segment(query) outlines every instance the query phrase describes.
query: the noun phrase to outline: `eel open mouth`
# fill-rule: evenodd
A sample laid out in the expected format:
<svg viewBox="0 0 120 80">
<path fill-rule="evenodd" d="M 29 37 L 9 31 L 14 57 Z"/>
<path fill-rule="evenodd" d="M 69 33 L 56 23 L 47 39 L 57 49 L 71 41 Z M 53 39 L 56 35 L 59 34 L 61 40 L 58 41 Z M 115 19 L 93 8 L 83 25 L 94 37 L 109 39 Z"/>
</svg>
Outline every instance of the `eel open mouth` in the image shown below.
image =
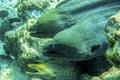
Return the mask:
<svg viewBox="0 0 120 80">
<path fill-rule="evenodd" d="M 31 73 L 37 73 L 38 71 L 34 69 L 30 68 L 27 72 L 28 74 Z"/>
<path fill-rule="evenodd" d="M 77 50 L 77 49 L 64 44 L 50 43 L 52 44 L 47 45 L 43 50 L 43 55 L 50 57 L 59 58 L 69 59 L 74 57 L 77 55 L 75 53 L 79 52 Z"/>
<path fill-rule="evenodd" d="M 52 50 L 45 50 L 43 53 L 43 55 L 51 57 L 59 57 L 57 56 L 61 57 L 65 57 L 65 55 L 59 52 Z"/>
<path fill-rule="evenodd" d="M 34 37 L 43 38 L 49 38 L 53 37 L 53 34 L 46 32 L 42 31 L 44 32 L 36 31 L 30 31 L 30 36 Z"/>
<path fill-rule="evenodd" d="M 64 50 L 62 46 L 60 45 L 62 44 L 51 44 L 49 45 L 44 48 L 43 55 L 51 57 L 65 57 L 66 55 L 61 51 Z"/>
</svg>

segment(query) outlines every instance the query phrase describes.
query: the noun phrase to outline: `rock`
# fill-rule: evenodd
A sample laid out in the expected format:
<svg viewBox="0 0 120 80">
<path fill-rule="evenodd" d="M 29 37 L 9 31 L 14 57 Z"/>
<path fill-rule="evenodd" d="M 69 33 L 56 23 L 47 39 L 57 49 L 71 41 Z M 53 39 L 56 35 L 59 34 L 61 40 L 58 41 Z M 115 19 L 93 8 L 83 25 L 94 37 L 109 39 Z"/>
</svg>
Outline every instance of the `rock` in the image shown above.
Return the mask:
<svg viewBox="0 0 120 80">
<path fill-rule="evenodd" d="M 6 20 L 2 22 L 1 21 L 0 30 L 0 34 L 1 32 L 0 36 L 0 40 L 3 41 L 4 41 L 4 36 L 6 32 L 11 30 L 15 30 L 16 26 L 12 25 L 12 24 L 16 22 L 16 23 L 21 22 L 23 21 L 19 18 L 10 18 Z M 18 24 L 17 27 L 19 26 Z"/>
<path fill-rule="evenodd" d="M 9 14 L 7 10 L 1 10 L 0 13 L 0 18 L 4 18 L 8 16 L 8 14 Z"/>
<path fill-rule="evenodd" d="M 53 60 L 50 58 L 46 57 L 42 55 L 44 46 L 45 46 L 48 41 L 52 39 L 50 38 L 39 38 L 30 36 L 29 31 L 28 33 L 28 29 L 32 26 L 33 26 L 36 21 L 36 18 L 35 20 L 30 19 L 30 20 L 19 28 L 18 28 L 14 31 L 10 31 L 6 32 L 5 37 L 5 49 L 8 54 L 16 58 L 14 59 L 17 60 L 18 65 L 22 68 L 22 71 L 26 72 L 28 71 L 32 74 L 28 74 L 32 77 L 30 78 L 41 78 L 45 79 L 48 78 L 51 80 L 51 77 L 52 78 L 52 80 L 54 79 L 61 80 L 76 80 L 77 78 L 76 73 L 77 71 L 73 62 L 72 64 L 71 62 L 57 59 Z M 26 66 L 31 64 L 35 66 L 36 65 L 36 61 L 41 65 L 39 62 L 43 62 L 48 65 L 46 67 L 42 72 L 39 72 L 40 70 L 38 69 L 37 68 L 38 72 L 37 74 L 34 74 L 34 71 L 36 71 L 36 67 L 35 69 L 31 69 L 31 66 L 27 67 L 29 66 Z M 53 79 L 52 77 L 51 74 L 47 74 L 50 78 L 46 76 L 46 70 L 50 69 L 49 68 L 53 70 L 54 71 L 56 76 Z"/>
</svg>

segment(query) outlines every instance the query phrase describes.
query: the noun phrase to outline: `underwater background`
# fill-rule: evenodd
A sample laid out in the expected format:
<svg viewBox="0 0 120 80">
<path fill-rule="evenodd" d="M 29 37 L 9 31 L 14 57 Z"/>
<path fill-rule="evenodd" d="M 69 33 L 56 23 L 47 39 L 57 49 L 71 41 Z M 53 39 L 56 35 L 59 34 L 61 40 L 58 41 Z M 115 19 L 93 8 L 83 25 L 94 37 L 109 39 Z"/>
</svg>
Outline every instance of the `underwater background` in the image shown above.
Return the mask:
<svg viewBox="0 0 120 80">
<path fill-rule="evenodd" d="M 120 40 L 120 1 L 118 0 L 0 0 L 0 80 L 120 80 Z"/>
</svg>

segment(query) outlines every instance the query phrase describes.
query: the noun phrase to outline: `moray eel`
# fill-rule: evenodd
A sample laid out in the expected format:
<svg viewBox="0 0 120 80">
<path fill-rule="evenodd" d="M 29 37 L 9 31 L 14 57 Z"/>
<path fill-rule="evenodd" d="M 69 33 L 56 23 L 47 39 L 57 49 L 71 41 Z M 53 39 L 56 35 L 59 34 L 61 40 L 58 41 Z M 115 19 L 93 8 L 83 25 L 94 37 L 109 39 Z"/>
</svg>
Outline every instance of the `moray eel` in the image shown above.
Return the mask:
<svg viewBox="0 0 120 80">
<path fill-rule="evenodd" d="M 101 55 L 104 55 L 106 51 L 106 49 L 108 45 L 109 44 L 107 39 L 105 36 L 104 28 L 108 18 L 112 15 L 119 11 L 120 9 L 120 1 L 118 0 L 67 0 L 60 5 L 59 4 L 59 8 L 63 7 L 64 10 L 69 13 L 70 16 L 72 16 L 72 19 L 77 21 L 74 22 L 77 22 L 73 26 L 69 28 L 59 32 L 54 36 L 52 41 L 48 43 L 48 44 L 44 49 L 43 55 L 51 57 L 55 58 L 59 58 L 76 61 L 81 61 L 88 60 Z"/>
<path fill-rule="evenodd" d="M 50 38 L 54 36 L 54 35 L 62 30 L 67 29 L 65 28 L 70 28 L 71 26 L 75 24 L 74 20 L 71 19 L 69 14 L 65 11 L 61 9 L 50 9 L 47 13 L 43 14 L 37 21 L 35 24 L 36 25 L 31 26 L 29 30 L 31 36 L 36 37 L 44 38 L 48 37 L 46 38 L 50 37 Z"/>
</svg>

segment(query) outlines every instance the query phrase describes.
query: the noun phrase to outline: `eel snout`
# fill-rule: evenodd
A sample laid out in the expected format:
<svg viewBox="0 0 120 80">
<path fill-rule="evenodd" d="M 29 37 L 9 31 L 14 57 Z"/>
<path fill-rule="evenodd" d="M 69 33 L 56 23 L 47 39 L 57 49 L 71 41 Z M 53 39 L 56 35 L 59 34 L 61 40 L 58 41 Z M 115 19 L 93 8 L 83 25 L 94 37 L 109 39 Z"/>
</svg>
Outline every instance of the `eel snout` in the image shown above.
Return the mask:
<svg viewBox="0 0 120 80">
<path fill-rule="evenodd" d="M 65 58 L 66 59 L 66 58 L 69 59 L 69 58 L 74 58 L 75 54 L 77 52 L 77 49 L 73 48 L 73 47 L 71 47 L 64 44 L 50 44 L 44 48 L 44 52 L 43 52 L 43 55 L 45 55 L 45 56 L 49 56 L 49 57 L 55 57 L 55 58 Z M 67 54 L 67 53 L 69 53 Z M 68 54 L 70 54 L 68 55 Z"/>
<path fill-rule="evenodd" d="M 106 50 L 107 46 L 107 44 L 99 45 L 95 46 L 97 45 L 91 47 L 90 51 L 85 52 L 81 51 L 76 48 L 68 46 L 64 44 L 50 44 L 44 48 L 43 55 L 53 58 L 57 58 L 64 59 L 72 61 L 81 61 L 88 60 L 93 58 L 104 54 Z"/>
</svg>

